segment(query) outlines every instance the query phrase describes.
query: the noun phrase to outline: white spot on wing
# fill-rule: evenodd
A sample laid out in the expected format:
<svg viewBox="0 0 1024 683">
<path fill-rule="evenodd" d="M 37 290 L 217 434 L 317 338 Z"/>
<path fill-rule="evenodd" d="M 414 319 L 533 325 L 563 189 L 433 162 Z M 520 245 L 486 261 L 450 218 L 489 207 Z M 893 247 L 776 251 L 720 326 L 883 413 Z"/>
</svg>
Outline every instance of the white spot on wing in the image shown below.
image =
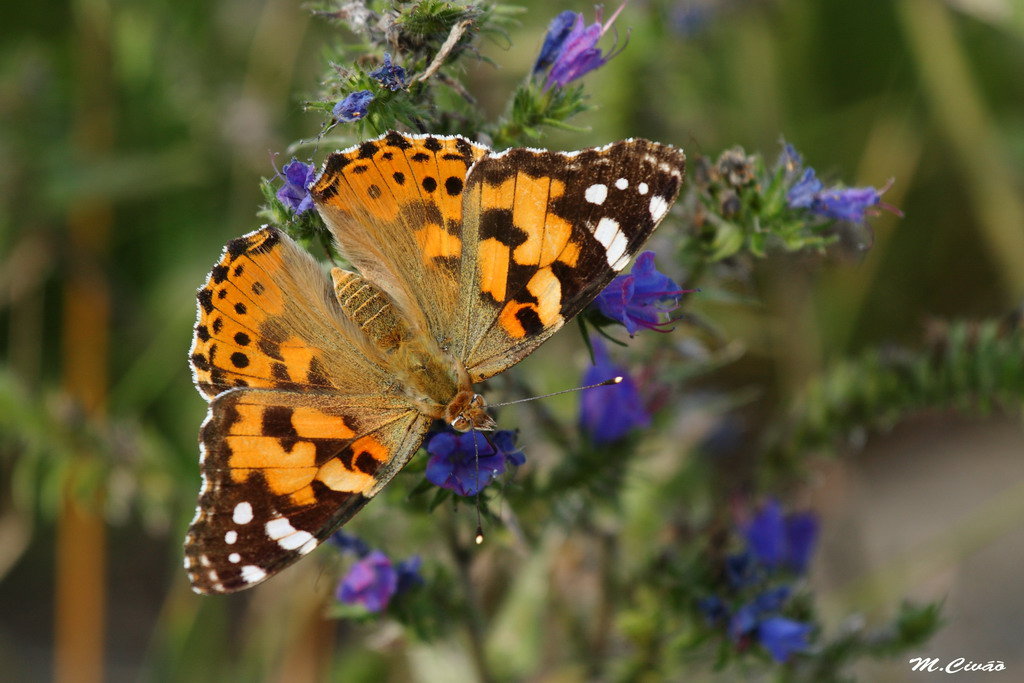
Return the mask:
<svg viewBox="0 0 1024 683">
<path fill-rule="evenodd" d="M 667 213 L 668 207 L 667 201 L 662 197 L 655 195 L 650 199 L 650 214 L 655 222 L 659 221 Z"/>
<path fill-rule="evenodd" d="M 618 178 L 615 183 L 615 187 L 620 190 L 624 190 L 628 188 L 629 183 L 626 178 Z"/>
<path fill-rule="evenodd" d="M 628 245 L 628 240 L 621 230 L 618 222 L 608 217 L 601 217 L 593 236 L 605 247 L 607 262 L 612 268 L 622 258 Z"/>
<path fill-rule="evenodd" d="M 308 541 L 298 548 L 298 554 L 304 555 L 312 551 L 317 545 L 317 540 L 311 537 Z"/>
<path fill-rule="evenodd" d="M 587 188 L 585 192 L 585 199 L 590 203 L 600 205 L 605 201 L 608 193 L 608 189 L 606 185 L 602 184 L 594 184 Z"/>
<path fill-rule="evenodd" d="M 622 255 L 615 263 L 611 264 L 611 268 L 616 272 L 620 272 L 628 263 L 630 259 L 630 255 L 627 253 Z"/>
<path fill-rule="evenodd" d="M 231 563 L 237 563 L 240 561 L 241 557 L 239 553 L 233 553 L 229 554 L 228 558 Z"/>
<path fill-rule="evenodd" d="M 259 582 L 267 576 L 264 570 L 254 565 L 246 565 L 241 568 L 241 577 L 243 581 L 250 584 Z"/>
<path fill-rule="evenodd" d="M 268 536 L 272 539 L 278 541 L 278 545 L 286 550 L 294 550 L 300 548 L 313 539 L 313 535 L 306 531 L 295 529 L 290 523 L 288 519 L 282 517 L 272 520 L 266 524 L 265 528 Z"/>
<path fill-rule="evenodd" d="M 620 270 L 621 266 L 615 269 L 615 265 L 619 260 L 625 258 L 628 262 L 628 255 L 625 253 L 628 245 L 628 241 L 625 235 L 620 231 L 615 234 L 614 242 L 608 247 L 607 254 L 607 260 L 610 266 L 615 270 Z"/>
<path fill-rule="evenodd" d="M 232 518 L 235 523 L 241 525 L 249 523 L 253 518 L 253 510 L 251 504 L 247 502 L 241 502 L 236 505 L 234 509 Z"/>
<path fill-rule="evenodd" d="M 646 182 L 641 182 L 638 186 L 638 190 L 639 194 L 644 195 L 648 194 L 649 188 Z"/>
<path fill-rule="evenodd" d="M 274 540 L 279 540 L 296 532 L 296 529 L 290 524 L 289 520 L 283 517 L 279 517 L 266 523 L 265 528 L 267 535 Z"/>
<path fill-rule="evenodd" d="M 225 533 L 224 540 L 226 544 L 234 544 L 237 540 L 238 535 L 236 531 L 230 530 Z"/>
<path fill-rule="evenodd" d="M 280 539 L 278 543 L 281 547 L 287 550 L 293 550 L 301 548 L 310 541 L 315 540 L 313 536 L 308 532 L 301 530 L 297 530 L 293 533 Z"/>
<path fill-rule="evenodd" d="M 618 222 L 608 217 L 601 217 L 594 234 L 595 239 L 608 249 L 616 234 L 620 232 Z"/>
</svg>

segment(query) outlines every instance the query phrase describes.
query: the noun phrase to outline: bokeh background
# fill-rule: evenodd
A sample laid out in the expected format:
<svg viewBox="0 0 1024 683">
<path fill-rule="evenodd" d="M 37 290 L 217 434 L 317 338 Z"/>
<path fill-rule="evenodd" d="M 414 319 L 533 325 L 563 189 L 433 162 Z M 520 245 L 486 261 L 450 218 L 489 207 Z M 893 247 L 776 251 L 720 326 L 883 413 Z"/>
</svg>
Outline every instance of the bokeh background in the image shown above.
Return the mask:
<svg viewBox="0 0 1024 683">
<path fill-rule="evenodd" d="M 301 100 L 318 87 L 325 44 L 346 37 L 292 0 L 72 0 L 7 6 L 0 29 L 0 678 L 8 680 L 472 680 L 464 643 L 457 636 L 429 645 L 405 639 L 394 626 L 357 627 L 323 618 L 323 603 L 336 578 L 327 561 L 311 561 L 247 595 L 218 599 L 193 596 L 181 568 L 181 541 L 198 490 L 196 431 L 206 411 L 185 364 L 195 313 L 194 293 L 226 241 L 258 226 L 259 178 L 272 176 L 271 154 L 318 132 L 321 120 L 302 111 Z M 633 0 L 617 25 L 632 28 L 625 51 L 585 81 L 594 109 L 574 121 L 589 130 L 551 135 L 544 145 L 569 149 L 640 135 L 712 156 L 735 144 L 773 159 L 783 135 L 822 173 L 860 186 L 894 182 L 884 199 L 905 213 L 872 220 L 874 246 L 860 258 L 835 260 L 777 255 L 754 265 L 757 303 L 696 298 L 691 305 L 744 351 L 729 381 L 755 383 L 784 400 L 834 358 L 880 343 L 918 344 L 930 317 L 998 317 L 1024 300 L 1024 6 L 1016 0 L 737 0 L 701 3 Z M 846 619 L 882 620 L 904 599 L 943 600 L 947 626 L 920 655 L 1006 662 L 1007 671 L 984 680 L 1021 680 L 1024 627 L 1024 437 L 1019 414 L 996 410 L 984 415 L 929 411 L 843 447 L 841 457 L 821 460 L 800 500 L 823 517 L 823 545 L 810 575 L 827 623 L 840 630 Z M 484 41 L 484 61 L 466 73 L 471 90 L 494 116 L 532 65 L 548 21 L 563 8 L 592 14 L 589 4 L 529 2 L 509 40 Z M 538 680 L 581 681 L 582 670 L 529 640 L 546 580 L 542 571 L 521 588 L 520 607 L 500 613 L 496 650 L 524 660 Z M 522 370 L 553 390 L 578 381 L 559 351 L 579 345 L 555 340 Z M 904 659 L 862 667 L 863 680 L 908 680 L 909 668 Z M 687 434 L 709 428 L 715 417 L 691 402 L 677 420 Z M 384 505 L 356 530 L 391 535 Z M 483 578 L 500 556 L 483 553 L 475 568 Z M 575 399 L 552 403 L 571 413 Z"/>
</svg>

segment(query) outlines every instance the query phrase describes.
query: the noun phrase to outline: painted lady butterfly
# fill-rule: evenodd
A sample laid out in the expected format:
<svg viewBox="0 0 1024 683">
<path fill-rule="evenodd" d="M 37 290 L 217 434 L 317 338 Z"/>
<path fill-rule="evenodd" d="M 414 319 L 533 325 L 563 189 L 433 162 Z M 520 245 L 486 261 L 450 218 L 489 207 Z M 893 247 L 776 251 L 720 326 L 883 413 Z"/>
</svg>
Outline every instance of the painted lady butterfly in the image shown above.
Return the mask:
<svg viewBox="0 0 1024 683">
<path fill-rule="evenodd" d="M 278 228 L 265 227 L 228 243 L 198 295 L 198 315 L 191 355 L 195 384 L 210 406 L 200 432 L 202 488 L 185 546 L 185 566 L 195 592 L 228 593 L 255 585 L 314 549 L 380 491 L 416 453 L 432 421 L 440 418 L 460 431 L 495 427 L 473 385 L 515 365 L 580 311 L 624 268 L 669 210 L 683 183 L 684 155 L 679 149 L 643 140 L 629 140 L 573 153 L 514 148 L 497 154 L 465 138 L 391 133 L 330 156 L 309 191 L 343 254 L 360 272 L 331 269 L 332 286 L 314 259 Z"/>
</svg>

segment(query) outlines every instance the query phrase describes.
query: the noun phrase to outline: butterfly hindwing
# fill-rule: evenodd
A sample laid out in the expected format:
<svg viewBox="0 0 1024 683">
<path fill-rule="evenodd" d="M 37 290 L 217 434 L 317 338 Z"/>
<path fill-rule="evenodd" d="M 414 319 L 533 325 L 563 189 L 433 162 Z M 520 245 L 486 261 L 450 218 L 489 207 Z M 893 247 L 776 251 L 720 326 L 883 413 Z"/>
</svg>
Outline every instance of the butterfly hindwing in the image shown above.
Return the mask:
<svg viewBox="0 0 1024 683">
<path fill-rule="evenodd" d="M 604 147 L 572 153 L 517 149 L 484 157 L 470 169 L 464 199 L 464 251 L 460 308 L 463 323 L 457 351 L 475 383 L 517 363 L 587 305 L 633 257 L 667 213 L 682 185 L 685 160 L 681 150 L 643 140 L 627 140 Z"/>
<path fill-rule="evenodd" d="M 196 592 L 223 593 L 244 589 L 274 574 L 312 550 L 353 515 L 402 468 L 417 449 L 430 422 L 400 399 L 381 396 L 340 396 L 257 389 L 235 389 L 214 398 L 200 434 L 203 481 L 197 512 L 186 537 L 186 568 Z"/>
</svg>

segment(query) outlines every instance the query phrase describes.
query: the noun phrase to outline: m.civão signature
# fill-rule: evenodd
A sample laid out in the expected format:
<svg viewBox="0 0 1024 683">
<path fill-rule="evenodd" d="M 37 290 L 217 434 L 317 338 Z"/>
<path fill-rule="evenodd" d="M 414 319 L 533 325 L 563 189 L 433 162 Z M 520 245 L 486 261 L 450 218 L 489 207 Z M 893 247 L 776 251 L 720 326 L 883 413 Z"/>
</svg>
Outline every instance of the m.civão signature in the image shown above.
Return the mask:
<svg viewBox="0 0 1024 683">
<path fill-rule="evenodd" d="M 971 661 L 964 658 L 957 658 L 944 663 L 938 658 L 915 657 L 909 660 L 913 671 L 956 673 L 985 671 L 990 672 L 1002 671 L 1006 668 L 1004 662 L 1000 660 L 992 660 L 983 663 Z"/>
</svg>

